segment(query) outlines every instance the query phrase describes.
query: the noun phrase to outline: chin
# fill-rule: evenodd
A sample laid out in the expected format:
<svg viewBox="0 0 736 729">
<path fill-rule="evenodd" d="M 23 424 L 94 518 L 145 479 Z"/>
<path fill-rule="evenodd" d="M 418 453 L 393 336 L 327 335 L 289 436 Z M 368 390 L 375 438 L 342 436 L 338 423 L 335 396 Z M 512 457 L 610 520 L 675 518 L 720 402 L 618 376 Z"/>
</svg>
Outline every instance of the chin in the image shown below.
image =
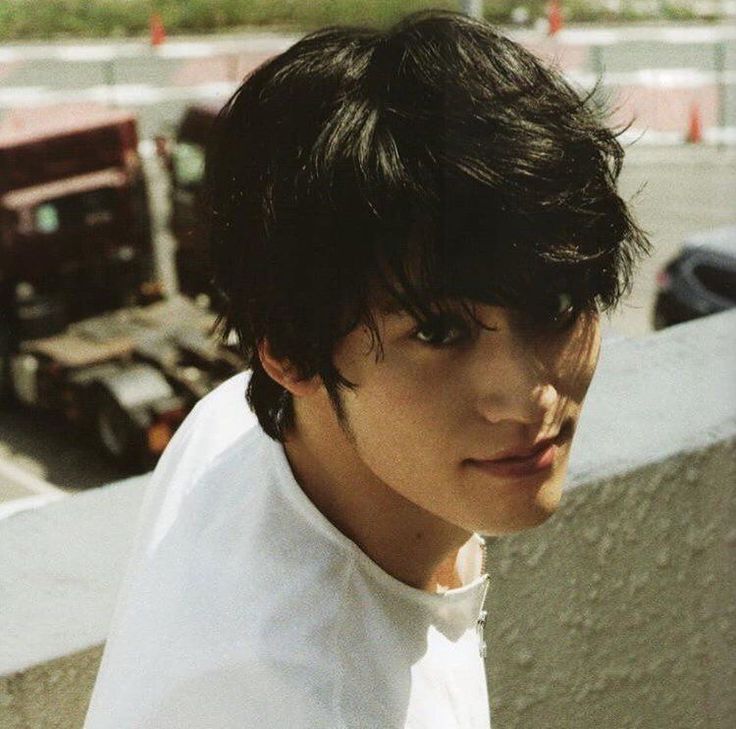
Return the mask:
<svg viewBox="0 0 736 729">
<path fill-rule="evenodd" d="M 537 527 L 543 524 L 556 513 L 560 505 L 562 489 L 559 483 L 548 483 L 533 494 L 518 494 L 521 498 L 512 500 L 504 504 L 504 508 L 489 515 L 484 524 L 480 525 L 474 531 L 484 534 L 497 536 L 513 534 Z"/>
</svg>

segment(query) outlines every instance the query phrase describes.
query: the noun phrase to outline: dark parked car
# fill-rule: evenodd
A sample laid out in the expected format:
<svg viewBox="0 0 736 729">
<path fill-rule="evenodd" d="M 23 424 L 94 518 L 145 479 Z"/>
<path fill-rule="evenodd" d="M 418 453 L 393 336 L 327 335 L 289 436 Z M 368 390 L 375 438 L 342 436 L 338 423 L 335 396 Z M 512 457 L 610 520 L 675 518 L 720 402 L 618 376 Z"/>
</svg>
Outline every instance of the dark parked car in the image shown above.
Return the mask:
<svg viewBox="0 0 736 729">
<path fill-rule="evenodd" d="M 722 311 L 736 306 L 736 226 L 728 226 L 692 235 L 686 239 L 679 255 L 673 259 L 659 272 L 657 280 L 658 288 L 654 311 L 654 327 L 657 329 Z"/>
</svg>

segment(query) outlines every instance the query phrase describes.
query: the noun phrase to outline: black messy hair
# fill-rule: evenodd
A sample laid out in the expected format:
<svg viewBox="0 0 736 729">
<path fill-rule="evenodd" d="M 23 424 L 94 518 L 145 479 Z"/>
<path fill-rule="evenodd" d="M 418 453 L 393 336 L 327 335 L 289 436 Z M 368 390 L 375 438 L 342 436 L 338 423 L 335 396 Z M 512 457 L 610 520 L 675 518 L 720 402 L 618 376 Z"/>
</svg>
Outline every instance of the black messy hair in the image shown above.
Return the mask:
<svg viewBox="0 0 736 729">
<path fill-rule="evenodd" d="M 222 110 L 213 131 L 206 164 L 215 283 L 222 295 L 221 318 L 228 332 L 235 332 L 252 371 L 247 397 L 266 433 L 282 441 L 294 423 L 291 395 L 265 373 L 256 348 L 266 338 L 274 355 L 287 359 L 303 378 L 319 375 L 340 414 L 340 387 L 352 387 L 335 368 L 332 355 L 338 341 L 359 324 L 367 325 L 381 348 L 373 312 L 377 298 L 407 311 L 421 322 L 450 302 L 479 302 L 508 306 L 528 313 L 532 321 L 543 322 L 555 297 L 566 293 L 580 310 L 612 308 L 630 285 L 634 261 L 649 245 L 615 188 L 625 153 L 592 95 L 582 98 L 561 76 L 487 24 L 454 13 L 431 11 L 414 14 L 388 30 L 336 27 L 315 32 L 252 72 Z"/>
</svg>

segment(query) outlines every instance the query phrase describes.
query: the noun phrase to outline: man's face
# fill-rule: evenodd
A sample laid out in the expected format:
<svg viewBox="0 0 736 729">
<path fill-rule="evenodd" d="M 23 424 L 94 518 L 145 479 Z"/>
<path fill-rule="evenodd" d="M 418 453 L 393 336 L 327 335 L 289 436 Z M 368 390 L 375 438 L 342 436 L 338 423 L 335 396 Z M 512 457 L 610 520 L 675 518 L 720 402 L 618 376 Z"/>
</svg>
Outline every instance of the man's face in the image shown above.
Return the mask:
<svg viewBox="0 0 736 729">
<path fill-rule="evenodd" d="M 569 315 L 563 310 L 558 326 L 532 330 L 517 312 L 502 307 L 478 305 L 474 313 L 482 326 L 467 326 L 459 316 L 420 325 L 406 312 L 376 315 L 384 353 L 377 360 L 367 327 L 356 328 L 339 344 L 334 361 L 339 371 L 358 388 L 342 391 L 344 443 L 336 444 L 358 478 L 376 479 L 419 507 L 458 527 L 487 534 L 505 534 L 540 524 L 557 509 L 568 464 L 571 441 L 597 360 L 599 349 L 599 323 L 596 314 Z"/>
</svg>

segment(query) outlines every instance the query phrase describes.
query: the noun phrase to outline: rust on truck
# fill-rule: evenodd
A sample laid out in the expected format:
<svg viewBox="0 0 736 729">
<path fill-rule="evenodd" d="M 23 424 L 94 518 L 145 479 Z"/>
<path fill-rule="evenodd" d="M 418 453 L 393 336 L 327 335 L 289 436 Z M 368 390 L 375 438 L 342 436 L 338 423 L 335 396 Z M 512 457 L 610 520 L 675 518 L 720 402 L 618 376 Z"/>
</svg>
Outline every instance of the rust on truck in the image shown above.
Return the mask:
<svg viewBox="0 0 736 729">
<path fill-rule="evenodd" d="M 136 118 L 132 112 L 95 105 L 62 106 L 25 109 L 8 113 L 0 123 L 0 193 L 70 176 L 109 167 L 133 169 L 138 166 L 137 146 L 138 142 Z"/>
<path fill-rule="evenodd" d="M 20 347 L 21 352 L 34 354 L 50 359 L 62 367 L 67 368 L 85 367 L 116 359 L 129 358 L 133 353 L 135 348 L 134 341 L 128 337 L 117 337 L 102 342 L 93 340 L 80 334 L 72 332 L 41 339 L 23 342 Z"/>
</svg>

